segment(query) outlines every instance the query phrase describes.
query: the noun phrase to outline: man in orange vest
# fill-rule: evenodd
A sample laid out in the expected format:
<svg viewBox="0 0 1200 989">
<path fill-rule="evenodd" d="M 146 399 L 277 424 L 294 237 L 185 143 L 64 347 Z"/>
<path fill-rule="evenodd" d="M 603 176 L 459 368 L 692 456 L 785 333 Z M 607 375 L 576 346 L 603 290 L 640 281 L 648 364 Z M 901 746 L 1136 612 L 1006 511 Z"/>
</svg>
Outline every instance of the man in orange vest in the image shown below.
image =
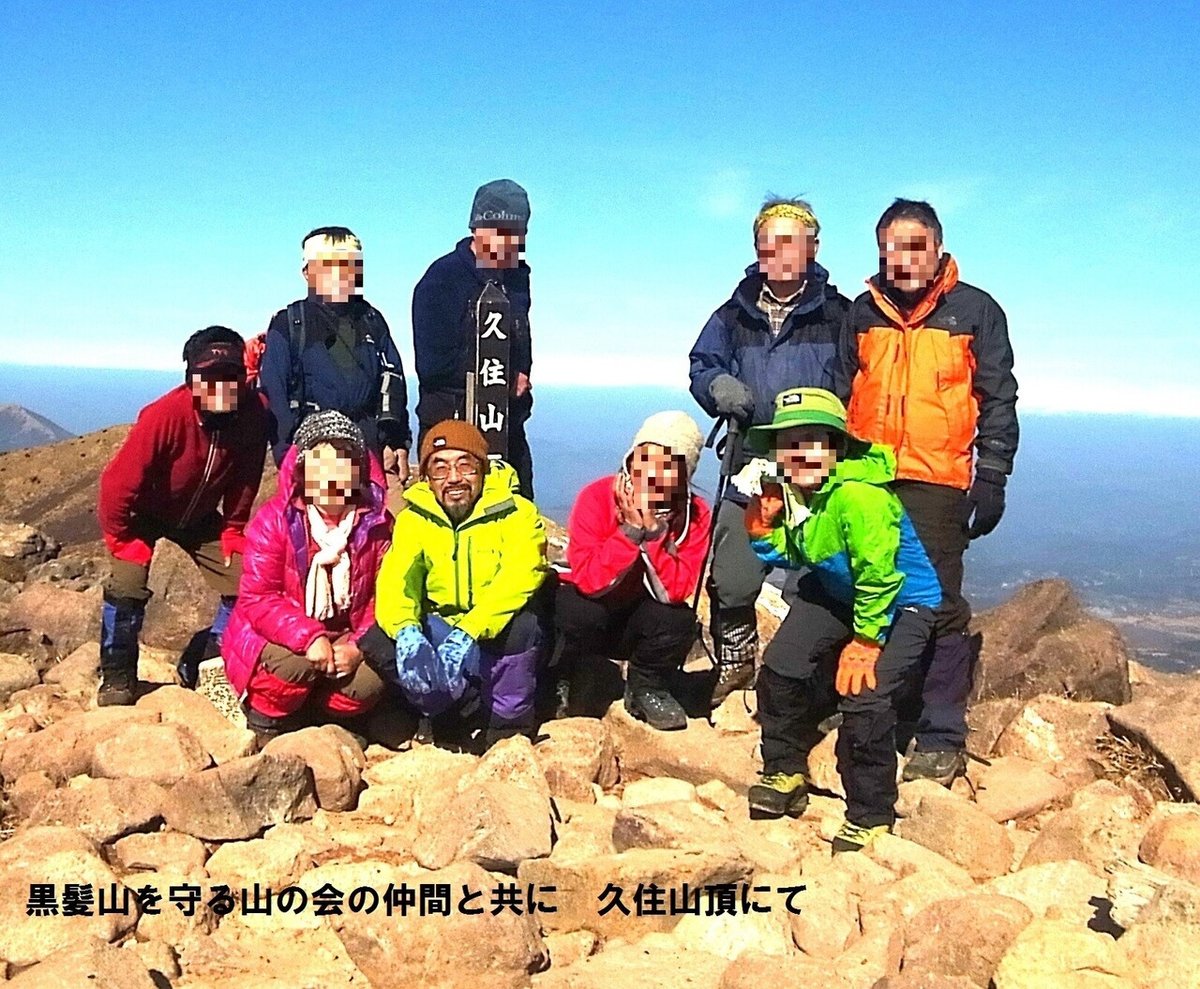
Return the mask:
<svg viewBox="0 0 1200 989">
<path fill-rule="evenodd" d="M 897 199 L 876 223 L 881 268 L 853 304 L 843 328 L 839 389 L 849 390 L 848 431 L 859 439 L 891 445 L 898 459 L 896 490 L 938 572 L 943 591 L 932 647 L 925 658 L 920 717 L 916 729 L 916 752 L 905 768 L 904 779 L 931 778 L 948 785 L 965 770 L 966 710 L 973 665 L 968 629 L 971 607 L 962 594 L 963 555 L 970 540 L 992 532 L 1004 512 L 1006 483 L 1018 447 L 1017 390 L 1005 313 L 986 292 L 960 281 L 956 262 L 943 248 L 943 230 L 934 208 L 925 202 Z"/>
</svg>

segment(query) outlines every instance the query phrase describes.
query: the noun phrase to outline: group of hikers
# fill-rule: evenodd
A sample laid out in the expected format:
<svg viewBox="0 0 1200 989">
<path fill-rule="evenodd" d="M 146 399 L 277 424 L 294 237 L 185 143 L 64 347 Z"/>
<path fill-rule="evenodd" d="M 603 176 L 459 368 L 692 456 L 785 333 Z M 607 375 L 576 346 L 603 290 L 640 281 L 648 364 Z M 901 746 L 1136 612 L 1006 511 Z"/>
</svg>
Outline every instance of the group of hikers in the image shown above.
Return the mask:
<svg viewBox="0 0 1200 989">
<path fill-rule="evenodd" d="M 157 539 L 169 539 L 189 554 L 219 599 L 205 655 L 218 657 L 260 744 L 299 726 L 329 719 L 358 731 L 378 708 L 426 718 L 435 738 L 472 737 L 486 746 L 561 714 L 603 714 L 594 670 L 625 661 L 624 705 L 630 715 L 661 731 L 686 728 L 681 669 L 697 640 L 696 601 L 706 580 L 714 672 L 708 683 L 714 708 L 737 690 L 754 690 L 762 733 L 762 776 L 747 792 L 755 817 L 800 816 L 808 801 L 807 758 L 821 722 L 838 715 L 837 763 L 847 794 L 846 823 L 833 841 L 835 852 L 862 849 L 895 822 L 898 723 L 911 724 L 914 746 L 903 776 L 949 783 L 965 769 L 966 707 L 974 664 L 962 580 L 965 547 L 998 525 L 1017 445 L 1016 386 L 1004 312 L 988 294 L 961 281 L 932 206 L 899 198 L 877 221 L 880 268 L 853 303 L 838 293 L 816 260 L 821 224 L 803 199 L 769 198 L 752 221 L 756 261 L 703 328 L 690 354 L 691 392 L 706 414 L 726 424 L 718 500 L 712 508 L 691 489 L 705 439 L 687 412 L 661 411 L 645 420 L 615 470 L 581 489 L 569 517 L 566 560 L 551 567 L 524 427 L 532 411 L 529 268 L 522 259 L 530 212 L 527 193 L 510 179 L 482 185 L 473 200 L 467 237 L 429 267 L 412 294 L 419 434 L 412 442 L 404 372 L 386 320 L 362 296 L 362 242 L 345 227 L 320 227 L 301 241 L 307 296 L 279 311 L 259 342 L 217 325 L 194 334 L 184 346 L 185 382 L 145 408 L 101 478 L 98 517 L 113 565 L 104 589 L 99 705 L 131 704 L 137 696 L 138 638 L 149 597 L 149 568 Z M 499 290 L 512 317 L 506 459 L 498 459 L 471 403 L 482 293 Z M 771 569 L 786 568 L 787 616 L 760 658 L 755 602 Z M 277 492 L 253 512 L 268 447 L 278 467 Z M 184 683 L 195 685 L 194 657 L 179 666 Z"/>
</svg>

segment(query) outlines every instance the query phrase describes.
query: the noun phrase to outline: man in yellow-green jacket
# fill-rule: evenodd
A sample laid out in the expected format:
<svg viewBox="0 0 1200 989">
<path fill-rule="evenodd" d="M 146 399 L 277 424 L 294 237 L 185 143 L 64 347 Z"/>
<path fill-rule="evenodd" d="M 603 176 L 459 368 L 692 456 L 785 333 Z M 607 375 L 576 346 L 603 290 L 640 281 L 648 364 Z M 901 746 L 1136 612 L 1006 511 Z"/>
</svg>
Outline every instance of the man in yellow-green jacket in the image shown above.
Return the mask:
<svg viewBox="0 0 1200 989">
<path fill-rule="evenodd" d="M 380 671 L 399 686 L 407 701 L 421 713 L 434 718 L 458 706 L 463 714 L 477 697 L 487 717 L 487 741 L 533 730 L 537 675 L 544 634 L 534 600 L 549 571 L 545 553 L 545 528 L 535 504 L 519 495 L 516 472 L 504 462 L 488 461 L 486 440 L 475 426 L 462 420 L 446 420 L 426 432 L 419 453 L 423 480 L 405 491 L 407 506 L 398 516 L 391 545 L 381 565 L 376 588 L 376 622 L 395 644 L 394 663 L 374 652 Z"/>
</svg>

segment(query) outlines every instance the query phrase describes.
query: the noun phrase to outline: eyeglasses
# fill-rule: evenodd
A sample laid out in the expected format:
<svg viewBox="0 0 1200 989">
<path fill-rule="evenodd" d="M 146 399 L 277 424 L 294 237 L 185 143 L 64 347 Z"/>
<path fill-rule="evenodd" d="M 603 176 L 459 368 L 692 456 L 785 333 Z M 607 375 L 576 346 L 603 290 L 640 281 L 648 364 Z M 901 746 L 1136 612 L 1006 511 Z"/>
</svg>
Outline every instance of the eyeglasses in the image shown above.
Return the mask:
<svg viewBox="0 0 1200 989">
<path fill-rule="evenodd" d="M 453 464 L 440 462 L 429 465 L 426 471 L 426 476 L 431 480 L 443 480 L 449 477 L 452 470 L 465 479 L 475 478 L 480 472 L 479 464 L 469 460 L 461 460 Z"/>
</svg>

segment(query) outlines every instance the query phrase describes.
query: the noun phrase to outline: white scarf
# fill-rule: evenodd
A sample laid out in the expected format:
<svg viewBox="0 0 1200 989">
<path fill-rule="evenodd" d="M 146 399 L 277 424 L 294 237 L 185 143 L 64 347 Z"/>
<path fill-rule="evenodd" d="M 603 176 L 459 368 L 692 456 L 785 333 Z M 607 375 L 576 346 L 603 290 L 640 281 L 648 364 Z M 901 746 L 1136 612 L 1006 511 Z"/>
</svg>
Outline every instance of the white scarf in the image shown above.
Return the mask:
<svg viewBox="0 0 1200 989">
<path fill-rule="evenodd" d="M 351 597 L 350 574 L 350 561 L 347 545 L 355 519 L 355 511 L 351 506 L 336 526 L 331 526 L 315 506 L 308 505 L 307 514 L 311 534 L 319 549 L 311 561 L 306 584 L 306 614 L 319 621 L 324 621 L 349 609 Z"/>
</svg>

